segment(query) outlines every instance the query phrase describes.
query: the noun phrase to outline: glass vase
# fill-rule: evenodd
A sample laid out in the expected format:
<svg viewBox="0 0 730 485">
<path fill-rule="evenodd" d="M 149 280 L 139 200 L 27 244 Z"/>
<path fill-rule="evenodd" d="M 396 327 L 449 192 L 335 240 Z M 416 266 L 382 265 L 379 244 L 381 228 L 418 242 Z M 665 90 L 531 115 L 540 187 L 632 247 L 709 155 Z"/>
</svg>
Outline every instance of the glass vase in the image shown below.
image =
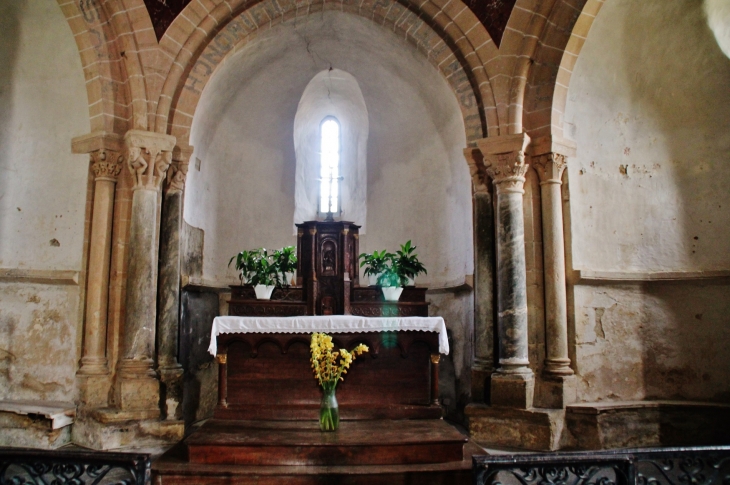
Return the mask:
<svg viewBox="0 0 730 485">
<path fill-rule="evenodd" d="M 321 401 L 319 422 L 321 431 L 336 431 L 339 427 L 339 409 L 335 389 L 337 388 L 328 389 L 323 387 L 323 395 Z"/>
</svg>

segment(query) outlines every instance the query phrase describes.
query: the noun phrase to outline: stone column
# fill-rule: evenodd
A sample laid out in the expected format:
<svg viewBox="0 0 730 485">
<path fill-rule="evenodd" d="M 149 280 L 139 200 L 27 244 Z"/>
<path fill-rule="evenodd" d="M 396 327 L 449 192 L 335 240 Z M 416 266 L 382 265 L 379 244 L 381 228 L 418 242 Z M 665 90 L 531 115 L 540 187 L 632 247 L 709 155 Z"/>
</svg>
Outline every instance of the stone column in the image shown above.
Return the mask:
<svg viewBox="0 0 730 485">
<path fill-rule="evenodd" d="M 94 187 L 86 295 L 85 324 L 81 365 L 77 375 L 83 378 L 80 384 L 80 400 L 85 405 L 93 407 L 106 406 L 110 382 L 109 370 L 106 354 L 107 320 L 113 213 L 116 183 L 123 165 L 121 135 L 100 132 L 76 138 L 72 142 L 72 152 L 77 153 L 89 153 L 91 161 L 91 168 L 95 176 Z"/>
<path fill-rule="evenodd" d="M 176 148 L 173 153 L 173 160 L 167 173 L 167 179 L 164 184 L 162 206 L 159 262 L 157 347 L 158 355 L 158 370 L 163 387 L 163 409 L 167 420 L 178 420 L 182 418 L 182 383 L 183 369 L 178 360 L 180 303 L 180 279 L 181 275 L 180 246 L 180 235 L 182 220 L 183 191 L 188 168 L 189 159 L 192 153 L 192 147 Z"/>
<path fill-rule="evenodd" d="M 486 170 L 496 189 L 497 207 L 497 315 L 499 346 L 499 368 L 491 375 L 491 404 L 526 409 L 532 407 L 534 392 L 534 375 L 529 366 L 528 351 L 528 331 L 526 285 L 526 269 L 524 241 L 523 187 L 528 166 L 525 162 L 525 150 L 530 140 L 526 134 L 519 134 L 495 137 L 479 140 L 478 145 L 484 157 Z"/>
<path fill-rule="evenodd" d="M 121 410 L 126 411 L 138 419 L 159 417 L 159 383 L 154 369 L 158 254 L 159 202 L 160 188 L 170 164 L 175 140 L 173 136 L 131 129 L 124 137 L 128 167 L 134 179 L 128 257 L 124 332 L 119 367 L 118 403 Z"/>
<path fill-rule="evenodd" d="M 493 200 L 488 177 L 481 152 L 476 148 L 466 148 L 464 154 L 472 176 L 473 188 L 473 216 L 475 263 L 474 291 L 475 297 L 474 343 L 472 371 L 472 397 L 475 402 L 489 402 L 490 381 L 493 370 L 494 354 L 494 266 L 495 256 L 494 219 Z"/>
<path fill-rule="evenodd" d="M 544 258 L 546 321 L 546 358 L 543 376 L 545 381 L 540 384 L 537 398 L 541 407 L 561 408 L 575 400 L 576 390 L 568 352 L 568 337 L 565 252 L 561 190 L 562 178 L 568 156 L 574 155 L 575 147 L 565 142 L 558 142 L 548 138 L 534 141 L 532 149 L 532 166 L 540 177 Z"/>
</svg>

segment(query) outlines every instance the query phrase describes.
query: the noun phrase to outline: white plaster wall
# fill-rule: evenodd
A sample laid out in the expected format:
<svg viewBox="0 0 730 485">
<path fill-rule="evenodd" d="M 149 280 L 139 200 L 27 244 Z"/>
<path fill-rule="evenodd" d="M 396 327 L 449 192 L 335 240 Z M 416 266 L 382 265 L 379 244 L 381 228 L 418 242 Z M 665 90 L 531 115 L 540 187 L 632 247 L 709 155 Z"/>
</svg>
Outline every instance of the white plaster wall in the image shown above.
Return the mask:
<svg viewBox="0 0 730 485">
<path fill-rule="evenodd" d="M 16 0 L 0 3 L 0 268 L 49 271 L 58 270 L 81 271 L 88 167 L 88 156 L 71 155 L 71 138 L 90 131 L 84 75 L 73 35 L 57 3 L 44 0 Z M 79 354 L 77 337 L 81 324 L 79 317 L 80 287 L 72 285 L 40 284 L 30 284 L 5 278 L 0 283 L 0 399 L 22 399 L 73 400 L 73 379 Z"/>
<path fill-rule="evenodd" d="M 71 154 L 70 145 L 72 137 L 89 133 L 88 103 L 81 62 L 71 30 L 57 4 L 43 0 L 0 2 L 0 128 L 0 268 L 79 270 L 81 266 L 88 162 L 88 156 Z M 57 240 L 61 246 L 51 246 L 51 239 Z"/>
<path fill-rule="evenodd" d="M 241 49 L 220 67 L 206 87 L 195 114 L 190 142 L 196 148 L 193 156 L 201 161 L 199 172 L 192 163 L 186 188 L 185 221 L 205 231 L 203 278 L 221 285 L 236 281 L 234 270 L 226 268 L 229 258 L 240 250 L 259 246 L 278 247 L 296 242 L 290 229 L 294 210 L 295 159 L 292 127 L 298 104 L 307 84 L 318 73 L 331 66 L 352 74 L 360 85 L 369 116 L 370 129 L 367 150 L 367 234 L 361 238 L 361 252 L 384 248 L 392 250 L 411 238 L 430 273 L 418 282 L 439 286 L 463 282 L 465 275 L 473 273 L 470 178 L 462 152 L 466 144 L 463 121 L 455 96 L 442 76 L 413 48 L 392 33 L 365 19 L 338 12 L 327 12 L 277 26 Z"/>
<path fill-rule="evenodd" d="M 578 156 L 569 162 L 571 251 L 574 268 L 612 272 L 640 272 L 730 270 L 730 88 L 730 60 L 723 55 L 704 16 L 702 3 L 690 0 L 641 0 L 612 0 L 604 5 L 592 27 L 573 73 L 568 95 L 565 132 L 577 142 Z M 727 374 L 730 358 L 724 349 L 730 341 L 726 283 L 707 285 L 689 282 L 667 284 L 638 282 L 625 285 L 609 283 L 575 286 L 575 365 L 581 381 L 581 400 L 664 398 L 729 400 Z"/>
<path fill-rule="evenodd" d="M 295 191 L 294 224 L 317 219 L 320 207 L 321 147 L 321 122 L 328 116 L 337 118 L 340 128 L 340 156 L 339 173 L 342 178 L 339 185 L 341 219 L 360 225 L 359 234 L 366 234 L 367 194 L 367 144 L 369 125 L 367 108 L 357 81 L 352 75 L 338 69 L 327 69 L 317 74 L 308 84 L 299 103 L 294 122 L 294 143 L 297 161 Z M 296 228 L 293 224 L 293 230 L 296 235 Z"/>
<path fill-rule="evenodd" d="M 727 189 L 730 176 L 730 60 L 723 56 L 708 26 L 700 3 L 689 0 L 632 2 L 628 0 L 614 0 L 606 3 L 596 19 L 572 76 L 566 109 L 566 132 L 578 142 L 578 155 L 570 166 L 574 267 L 599 270 L 667 271 L 730 268 L 730 193 Z"/>
</svg>

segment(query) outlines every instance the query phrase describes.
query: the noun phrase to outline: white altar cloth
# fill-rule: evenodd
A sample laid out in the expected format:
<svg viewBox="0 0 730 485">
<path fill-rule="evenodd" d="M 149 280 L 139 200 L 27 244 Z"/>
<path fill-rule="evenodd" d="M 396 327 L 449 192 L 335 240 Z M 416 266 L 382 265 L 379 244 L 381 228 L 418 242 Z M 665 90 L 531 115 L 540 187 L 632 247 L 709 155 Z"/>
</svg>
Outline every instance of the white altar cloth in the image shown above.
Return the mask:
<svg viewBox="0 0 730 485">
<path fill-rule="evenodd" d="M 327 316 L 267 317 L 251 317 L 223 316 L 215 317 L 212 327 L 210 345 L 208 350 L 210 354 L 215 356 L 217 352 L 217 335 L 228 333 L 311 333 L 315 332 L 336 333 L 352 333 L 398 331 L 426 331 L 439 333 L 439 352 L 448 356 L 449 348 L 445 323 L 442 317 L 432 317 L 372 318 L 349 315 L 331 315 Z"/>
</svg>

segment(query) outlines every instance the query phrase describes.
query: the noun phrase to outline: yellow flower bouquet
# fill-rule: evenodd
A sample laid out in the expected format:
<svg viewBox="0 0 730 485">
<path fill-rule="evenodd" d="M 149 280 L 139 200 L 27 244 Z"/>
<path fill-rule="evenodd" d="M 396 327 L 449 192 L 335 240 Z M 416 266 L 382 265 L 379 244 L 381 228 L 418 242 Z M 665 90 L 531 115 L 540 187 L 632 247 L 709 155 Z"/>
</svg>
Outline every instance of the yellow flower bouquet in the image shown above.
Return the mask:
<svg viewBox="0 0 730 485">
<path fill-rule="evenodd" d="M 311 363 L 315 377 L 324 391 L 320 409 L 320 430 L 325 431 L 336 431 L 339 426 L 339 413 L 335 390 L 338 382 L 344 379 L 343 374 L 345 374 L 356 357 L 369 350 L 365 344 L 358 344 L 351 352 L 344 349 L 334 350 L 334 344 L 331 336 L 324 333 L 312 333 L 310 346 L 311 354 Z"/>
</svg>

